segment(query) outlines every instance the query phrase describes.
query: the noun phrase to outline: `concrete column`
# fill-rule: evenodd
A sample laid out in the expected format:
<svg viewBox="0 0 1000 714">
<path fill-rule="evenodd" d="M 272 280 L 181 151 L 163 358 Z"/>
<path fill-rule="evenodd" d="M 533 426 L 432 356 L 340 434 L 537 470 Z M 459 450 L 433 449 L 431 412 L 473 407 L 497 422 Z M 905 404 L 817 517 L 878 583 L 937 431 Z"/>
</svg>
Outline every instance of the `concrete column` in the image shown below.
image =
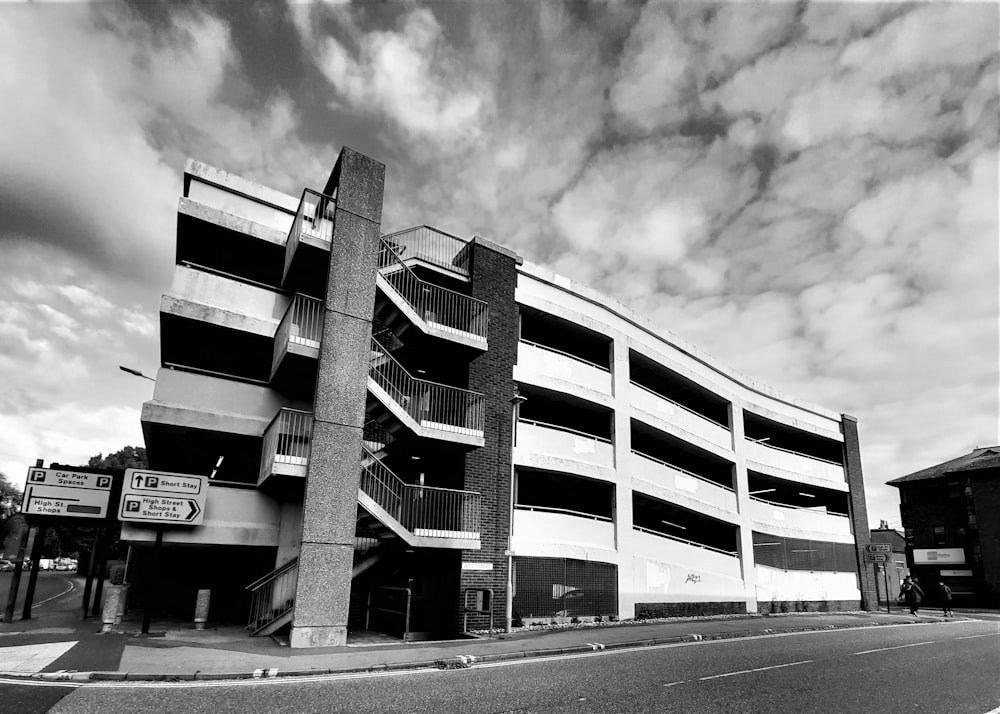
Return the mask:
<svg viewBox="0 0 1000 714">
<path fill-rule="evenodd" d="M 358 487 L 361 465 L 362 431 L 370 353 L 371 324 L 374 310 L 375 280 L 384 184 L 384 165 L 344 147 L 324 191 L 337 197 L 324 310 L 323 337 L 317 373 L 311 451 L 304 496 L 297 586 L 290 644 L 294 648 L 345 645 L 352 573 Z"/>
<path fill-rule="evenodd" d="M 615 503 L 614 516 L 617 557 L 618 592 L 618 619 L 630 619 L 635 617 L 635 591 L 633 571 L 633 516 L 631 464 L 630 371 L 628 338 L 620 333 L 614 333 L 612 347 L 612 387 L 614 396 L 613 433 L 616 478 L 615 483 Z"/>
<path fill-rule="evenodd" d="M 735 464 L 733 468 L 734 485 L 739 513 L 738 546 L 746 603 L 747 613 L 756 613 L 758 609 L 756 585 L 756 575 L 752 534 L 753 529 L 751 517 L 751 509 L 746 461 L 746 445 L 742 403 L 734 400 L 729 406 L 729 423 L 733 441 Z"/>
<path fill-rule="evenodd" d="M 864 562 L 865 547 L 871 541 L 868 520 L 858 434 L 858 423 L 856 418 L 842 413 L 841 429 L 844 436 L 844 469 L 849 488 L 849 513 L 856 549 L 862 609 L 870 611 L 878 609 L 878 601 L 875 572 L 872 565 Z"/>
</svg>

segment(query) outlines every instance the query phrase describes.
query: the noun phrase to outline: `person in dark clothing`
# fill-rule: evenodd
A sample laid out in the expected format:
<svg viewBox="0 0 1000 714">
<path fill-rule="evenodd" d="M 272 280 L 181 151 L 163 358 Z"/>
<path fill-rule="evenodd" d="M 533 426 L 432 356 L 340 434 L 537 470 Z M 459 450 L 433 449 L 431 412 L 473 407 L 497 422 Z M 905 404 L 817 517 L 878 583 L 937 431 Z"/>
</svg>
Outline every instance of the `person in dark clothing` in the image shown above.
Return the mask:
<svg viewBox="0 0 1000 714">
<path fill-rule="evenodd" d="M 904 601 L 909 608 L 912 615 L 917 617 L 920 604 L 924 596 L 924 594 L 918 583 L 907 576 L 904 581 L 901 589 Z"/>
<path fill-rule="evenodd" d="M 952 601 L 952 592 L 950 588 L 942 582 L 939 582 L 938 585 L 942 602 L 943 613 L 945 617 L 953 616 L 954 614 L 951 607 Z"/>
</svg>

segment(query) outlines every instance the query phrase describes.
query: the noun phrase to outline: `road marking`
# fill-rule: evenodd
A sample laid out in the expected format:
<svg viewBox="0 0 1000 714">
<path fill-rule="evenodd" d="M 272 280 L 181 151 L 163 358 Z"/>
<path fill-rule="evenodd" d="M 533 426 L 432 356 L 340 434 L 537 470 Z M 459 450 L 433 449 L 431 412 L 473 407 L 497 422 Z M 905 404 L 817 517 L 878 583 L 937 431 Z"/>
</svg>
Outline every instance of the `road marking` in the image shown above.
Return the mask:
<svg viewBox="0 0 1000 714">
<path fill-rule="evenodd" d="M 0 677 L 0 684 L 23 686 L 50 687 L 75 688 L 81 687 L 84 683 L 80 682 L 64 681 L 50 681 L 15 678 Z"/>
<path fill-rule="evenodd" d="M 600 643 L 592 642 L 594 643 L 589 642 L 585 643 L 585 644 L 595 651 L 601 650 L 605 650 L 605 645 Z"/>
<path fill-rule="evenodd" d="M 1000 707 L 998 707 L 985 713 L 986 714 L 1000 714 Z"/>
<path fill-rule="evenodd" d="M 71 592 L 75 589 L 75 585 L 72 581 L 67 579 L 66 581 L 69 587 L 67 589 L 60 593 L 43 600 L 33 603 L 33 606 L 36 607 L 40 606 L 50 601 L 58 598 Z"/>
<path fill-rule="evenodd" d="M 814 660 L 807 660 L 805 661 L 801 661 L 752 669 L 732 672 L 708 676 L 699 678 L 699 681 L 711 680 L 712 679 L 732 676 L 787 667 L 810 663 Z"/>
<path fill-rule="evenodd" d="M 207 680 L 203 681 L 191 680 L 171 682 L 161 681 L 101 681 L 84 683 L 87 688 L 111 688 L 115 689 L 146 688 L 208 688 L 277 685 L 316 682 L 336 681 L 429 674 L 464 670 L 442 670 L 435 668 L 404 670 L 389 672 L 368 672 L 345 674 L 324 674 L 268 678 L 264 677 L 253 679 Z M 71 686 L 68 682 L 63 686 Z"/>
<path fill-rule="evenodd" d="M 956 640 L 960 640 L 977 638 L 993 636 L 998 636 L 1000 633 L 987 633 L 985 634 L 981 634 L 968 636 L 964 636 L 955 638 Z M 992 714 L 991 712 L 987 714 Z"/>
<path fill-rule="evenodd" d="M 929 641 L 925 642 L 922 642 L 890 647 L 880 648 L 869 650 L 854 653 L 852 654 L 859 655 L 877 652 L 899 649 L 930 644 L 934 644 L 934 642 Z"/>
<path fill-rule="evenodd" d="M 675 686 L 681 684 L 682 684 L 687 680 L 682 680 L 680 681 L 673 682 L 671 683 L 667 683 L 662 686 L 666 687 L 670 687 Z"/>
</svg>

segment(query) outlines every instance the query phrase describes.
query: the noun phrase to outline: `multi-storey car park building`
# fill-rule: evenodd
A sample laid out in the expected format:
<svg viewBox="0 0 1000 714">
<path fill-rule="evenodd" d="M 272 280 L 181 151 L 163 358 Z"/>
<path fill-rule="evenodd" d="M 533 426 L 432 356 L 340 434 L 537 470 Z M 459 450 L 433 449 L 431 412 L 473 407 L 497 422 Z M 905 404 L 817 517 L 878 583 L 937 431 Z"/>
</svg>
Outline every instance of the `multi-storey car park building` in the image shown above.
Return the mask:
<svg viewBox="0 0 1000 714">
<path fill-rule="evenodd" d="M 867 607 L 876 589 L 869 568 L 858 568 L 868 536 L 856 420 L 786 397 L 737 373 L 609 298 L 552 273 L 479 236 L 466 241 L 425 226 L 384 235 L 380 231 L 385 166 L 345 148 L 322 192 L 306 189 L 298 199 L 190 160 L 178 209 L 176 269 L 173 285 L 161 304 L 161 363 L 153 398 L 143 406 L 142 423 L 152 469 L 212 475 L 203 527 L 167 531 L 161 573 L 168 573 L 173 602 L 193 603 L 195 588 L 212 588 L 212 617 L 247 617 L 255 634 L 289 625 L 292 647 L 342 644 L 350 627 L 404 633 L 410 638 L 446 636 L 461 628 L 468 589 L 491 589 L 494 622 L 525 621 Z M 154 532 L 126 523 L 121 537 L 136 546 L 149 545 Z M 149 564 L 149 548 L 136 547 L 131 571 L 138 577 Z M 473 614 L 468 627 L 486 627 L 488 617 Z"/>
</svg>

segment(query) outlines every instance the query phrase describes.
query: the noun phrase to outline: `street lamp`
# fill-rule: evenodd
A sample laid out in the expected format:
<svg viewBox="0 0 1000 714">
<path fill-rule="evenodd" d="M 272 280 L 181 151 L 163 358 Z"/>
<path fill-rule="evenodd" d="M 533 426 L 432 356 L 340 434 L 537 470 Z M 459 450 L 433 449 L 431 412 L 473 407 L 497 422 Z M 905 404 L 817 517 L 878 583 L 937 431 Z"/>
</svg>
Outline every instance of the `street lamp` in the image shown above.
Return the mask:
<svg viewBox="0 0 1000 714">
<path fill-rule="evenodd" d="M 515 470 L 513 452 L 516 439 L 516 427 L 519 415 L 520 406 L 528 399 L 516 391 L 511 400 L 512 408 L 512 419 L 511 458 L 509 513 L 508 544 L 507 551 L 508 562 L 506 596 L 506 632 L 510 634 L 512 627 L 512 617 L 513 613 L 512 600 L 513 595 L 512 552 L 512 538 L 514 511 Z"/>
<path fill-rule="evenodd" d="M 119 369 L 124 372 L 155 382 L 157 380 L 144 374 L 140 371 L 135 369 L 119 365 Z"/>
</svg>

